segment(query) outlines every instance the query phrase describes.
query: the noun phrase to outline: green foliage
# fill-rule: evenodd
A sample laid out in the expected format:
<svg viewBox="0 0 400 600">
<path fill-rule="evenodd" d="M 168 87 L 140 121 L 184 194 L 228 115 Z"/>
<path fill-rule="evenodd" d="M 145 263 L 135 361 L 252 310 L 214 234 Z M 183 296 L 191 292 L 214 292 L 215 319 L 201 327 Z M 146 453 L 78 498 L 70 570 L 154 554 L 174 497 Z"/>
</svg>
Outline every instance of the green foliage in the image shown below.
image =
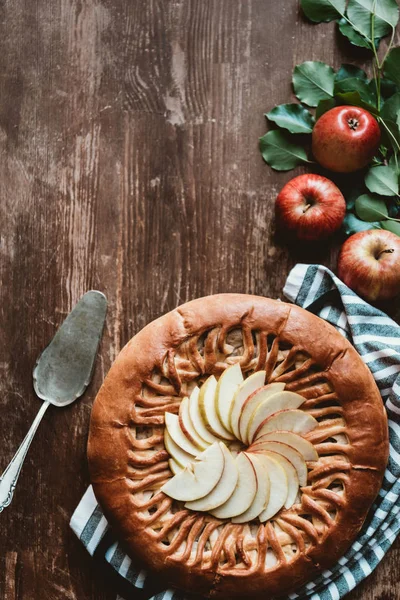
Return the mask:
<svg viewBox="0 0 400 600">
<path fill-rule="evenodd" d="M 400 92 L 397 92 L 385 101 L 379 115 L 385 120 L 388 120 L 394 123 L 400 124 Z"/>
<path fill-rule="evenodd" d="M 260 150 L 263 158 L 273 169 L 281 171 L 289 170 L 301 164 L 309 162 L 303 146 L 297 140 L 295 136 L 289 134 L 285 134 L 280 131 L 274 130 L 270 131 L 260 138 Z"/>
<path fill-rule="evenodd" d="M 317 120 L 326 112 L 330 110 L 336 106 L 336 102 L 334 98 L 328 98 L 330 99 L 325 99 L 320 101 L 316 109 L 316 120 Z"/>
<path fill-rule="evenodd" d="M 387 148 L 392 148 L 394 152 L 398 152 L 400 148 L 400 130 L 398 124 L 388 119 L 384 119 L 381 117 L 379 117 L 379 121 L 381 128 L 381 141 Z"/>
<path fill-rule="evenodd" d="M 346 0 L 301 0 L 301 6 L 304 13 L 310 20 L 316 23 L 333 21 L 341 16 L 345 10 Z"/>
<path fill-rule="evenodd" d="M 280 127 L 286 129 L 292 133 L 306 134 L 311 133 L 315 122 L 314 118 L 309 111 L 299 104 L 285 104 L 277 106 L 265 115 L 269 120 L 275 122 Z"/>
<path fill-rule="evenodd" d="M 400 47 L 392 49 L 389 53 L 386 59 L 384 67 L 384 75 L 392 81 L 397 85 L 400 86 Z"/>
<path fill-rule="evenodd" d="M 335 83 L 334 91 L 335 95 L 342 93 L 351 92 L 349 93 L 357 92 L 359 93 L 361 100 L 373 106 L 376 106 L 376 95 L 375 91 L 368 86 L 367 82 L 361 79 L 354 77 L 349 77 L 351 78 L 341 79 Z"/>
<path fill-rule="evenodd" d="M 369 191 L 373 193 L 391 197 L 398 194 L 399 188 L 398 177 L 394 169 L 393 169 L 389 165 L 385 166 L 379 166 L 370 168 L 365 177 L 365 184 Z"/>
<path fill-rule="evenodd" d="M 400 223 L 395 221 L 387 220 L 386 221 L 382 221 L 381 224 L 382 228 L 395 234 L 399 236 L 400 238 Z"/>
<path fill-rule="evenodd" d="M 364 231 L 372 229 L 377 229 L 381 228 L 380 222 L 366 222 L 358 218 L 357 216 L 350 212 L 348 212 L 345 216 L 342 227 L 344 231 L 347 236 L 352 235 L 361 231 Z"/>
<path fill-rule="evenodd" d="M 353 28 L 351 24 L 350 25 L 346 19 L 343 18 L 338 21 L 339 30 L 349 41 L 353 45 L 364 48 L 371 49 L 371 44 L 370 40 L 361 34 Z"/>
<path fill-rule="evenodd" d="M 348 212 L 354 210 L 355 206 L 355 202 L 358 197 L 361 196 L 364 191 L 364 187 L 359 185 L 354 186 L 353 184 L 350 188 L 344 191 L 342 190 L 344 194 L 345 199 Z"/>
<path fill-rule="evenodd" d="M 347 8 L 347 15 L 350 21 L 355 24 L 359 32 L 366 37 L 371 39 L 372 25 L 372 16 L 375 9 L 375 15 L 373 25 L 374 33 L 374 37 L 379 39 L 391 33 L 392 28 L 396 26 L 398 21 L 398 7 L 395 0 L 349 0 Z"/>
<path fill-rule="evenodd" d="M 354 65 L 350 64 L 342 64 L 335 76 L 335 81 L 337 82 L 351 78 L 356 78 L 363 81 L 368 82 L 368 76 L 364 70 Z"/>
<path fill-rule="evenodd" d="M 325 63 L 317 61 L 307 61 L 295 67 L 293 75 L 293 84 L 295 93 L 298 99 L 309 106 L 316 107 L 321 100 L 332 98 L 334 90 L 334 70 Z"/>
<path fill-rule="evenodd" d="M 381 141 L 379 150 L 370 163 L 368 170 L 355 173 L 349 181 L 351 185 L 345 192 L 347 211 L 343 226 L 346 235 L 373 228 L 384 228 L 400 236 L 400 224 L 396 218 L 400 210 L 399 180 L 400 174 L 400 48 L 392 48 L 395 30 L 399 17 L 397 0 L 301 0 L 301 6 L 305 15 L 314 23 L 337 21 L 339 30 L 353 45 L 371 50 L 374 59 L 373 78 L 369 80 L 366 72 L 354 64 L 342 64 L 337 73 L 327 64 L 317 61 L 307 61 L 295 67 L 292 80 L 295 94 L 300 103 L 284 104 L 273 108 L 265 115 L 280 129 L 269 132 L 260 139 L 260 150 L 265 161 L 274 169 L 284 171 L 309 162 L 304 146 L 306 136 L 311 134 L 314 124 L 322 115 L 336 106 L 348 105 L 361 107 L 375 116 L 381 128 Z M 382 59 L 378 58 L 377 49 L 381 38 L 390 34 L 391 38 L 387 50 Z M 316 108 L 314 117 L 302 104 Z M 301 134 L 299 138 L 292 134 Z M 342 186 L 347 185 L 343 179 Z"/>
<path fill-rule="evenodd" d="M 385 100 L 389 98 L 394 94 L 399 91 L 400 91 L 399 87 L 392 81 L 388 78 L 382 77 L 381 80 L 381 97 Z"/>
<path fill-rule="evenodd" d="M 347 105 L 358 106 L 377 116 L 379 112 L 376 107 L 368 103 L 363 101 L 358 90 L 353 92 L 337 92 L 335 95 L 336 103 L 342 105 Z"/>
<path fill-rule="evenodd" d="M 382 217 L 386 218 L 388 215 L 387 207 L 383 199 L 382 199 L 377 196 L 373 196 L 369 194 L 364 194 L 356 199 L 355 204 L 355 211 L 357 216 L 364 221 L 369 222 L 374 222 L 381 219 Z"/>
</svg>

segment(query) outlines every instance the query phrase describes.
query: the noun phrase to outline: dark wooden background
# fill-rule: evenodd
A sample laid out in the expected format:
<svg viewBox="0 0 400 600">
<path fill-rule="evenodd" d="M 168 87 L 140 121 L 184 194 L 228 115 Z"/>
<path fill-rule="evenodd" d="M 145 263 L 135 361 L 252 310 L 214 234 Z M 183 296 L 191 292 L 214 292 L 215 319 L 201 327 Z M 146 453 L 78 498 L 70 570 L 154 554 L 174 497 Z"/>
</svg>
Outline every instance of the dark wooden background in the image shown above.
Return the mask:
<svg viewBox="0 0 400 600">
<path fill-rule="evenodd" d="M 2 472 L 25 434 L 40 404 L 33 394 L 31 374 L 35 360 L 79 297 L 91 287 L 104 291 L 110 301 L 107 323 L 93 382 L 83 399 L 66 410 L 49 409 L 32 445 L 12 505 L 0 515 L 0 598 L 7 600 L 116 600 L 116 581 L 103 566 L 89 557 L 68 528 L 69 519 L 88 483 L 85 449 L 91 405 L 103 378 L 122 345 L 147 322 L 187 300 L 214 292 L 237 291 L 279 297 L 289 269 L 299 260 L 319 261 L 334 268 L 339 238 L 315 251 L 283 245 L 274 236 L 273 206 L 277 191 L 294 175 L 273 173 L 261 160 L 256 142 L 266 129 L 263 113 L 275 104 L 291 101 L 291 72 L 295 64 L 313 58 L 338 66 L 342 61 L 368 65 L 368 55 L 358 53 L 337 38 L 333 24 L 313 26 L 304 20 L 294 0 L 1 0 L 0 7 L 0 453 Z M 400 546 L 397 542 L 373 575 L 347 598 L 354 600 L 394 600 L 400 597 L 399 574 Z"/>
</svg>

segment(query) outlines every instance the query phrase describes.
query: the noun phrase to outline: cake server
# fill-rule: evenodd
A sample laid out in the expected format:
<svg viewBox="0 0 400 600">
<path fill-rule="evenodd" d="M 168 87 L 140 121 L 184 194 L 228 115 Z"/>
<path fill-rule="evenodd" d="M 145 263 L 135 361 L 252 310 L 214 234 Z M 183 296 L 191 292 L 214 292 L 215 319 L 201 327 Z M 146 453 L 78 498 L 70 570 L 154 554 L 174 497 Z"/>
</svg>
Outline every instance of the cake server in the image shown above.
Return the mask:
<svg viewBox="0 0 400 600">
<path fill-rule="evenodd" d="M 59 407 L 64 407 L 72 403 L 84 393 L 91 379 L 98 347 L 102 334 L 107 307 L 107 298 L 99 291 L 89 291 L 82 297 L 64 321 L 52 340 L 37 360 L 33 373 L 33 387 L 38 397 L 42 399 L 43 403 L 28 433 L 8 466 L 0 478 L 0 512 L 10 504 L 23 463 L 30 445 L 41 420 L 50 404 Z"/>
</svg>

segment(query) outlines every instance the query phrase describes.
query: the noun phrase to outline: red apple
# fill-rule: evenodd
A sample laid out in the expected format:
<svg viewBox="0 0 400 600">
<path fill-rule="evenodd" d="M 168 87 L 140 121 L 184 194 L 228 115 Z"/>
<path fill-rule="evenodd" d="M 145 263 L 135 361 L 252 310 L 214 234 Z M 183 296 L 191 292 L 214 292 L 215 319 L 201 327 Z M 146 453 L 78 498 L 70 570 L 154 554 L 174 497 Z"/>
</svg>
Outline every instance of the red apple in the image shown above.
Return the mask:
<svg viewBox="0 0 400 600">
<path fill-rule="evenodd" d="M 368 301 L 374 301 L 394 298 L 400 291 L 400 237 L 390 231 L 373 229 L 357 233 L 348 238 L 342 247 L 338 261 L 338 276 L 346 285 Z"/>
<path fill-rule="evenodd" d="M 300 240 L 319 240 L 325 238 L 335 232 L 341 225 L 345 215 L 346 207 L 343 195 L 334 183 L 325 177 L 314 174 L 305 174 L 294 178 L 285 185 L 278 195 L 275 206 L 278 224 L 292 233 Z"/>
<path fill-rule="evenodd" d="M 315 158 L 323 167 L 336 172 L 353 172 L 366 166 L 372 159 L 380 146 L 380 130 L 376 119 L 368 112 L 362 108 L 351 106 L 339 106 L 328 111 L 319 118 L 314 127 L 312 134 L 312 150 Z"/>
</svg>

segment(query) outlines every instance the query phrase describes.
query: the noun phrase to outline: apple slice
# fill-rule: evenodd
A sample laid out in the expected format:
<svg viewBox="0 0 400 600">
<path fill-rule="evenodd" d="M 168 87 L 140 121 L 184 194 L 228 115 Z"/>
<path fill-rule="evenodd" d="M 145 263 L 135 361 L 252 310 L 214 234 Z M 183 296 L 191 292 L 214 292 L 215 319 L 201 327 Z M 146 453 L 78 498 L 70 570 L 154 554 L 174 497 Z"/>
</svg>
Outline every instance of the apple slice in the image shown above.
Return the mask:
<svg viewBox="0 0 400 600">
<path fill-rule="evenodd" d="M 214 376 L 210 376 L 201 387 L 199 397 L 199 403 L 200 413 L 206 426 L 211 433 L 221 439 L 228 440 L 234 439 L 234 437 L 222 424 L 218 417 L 216 409 L 216 395 L 217 381 Z"/>
<path fill-rule="evenodd" d="M 265 381 L 266 373 L 265 371 L 258 371 L 251 375 L 240 384 L 235 393 L 231 406 L 230 417 L 229 415 L 230 423 L 230 430 L 235 434 L 236 438 L 239 438 L 239 420 L 245 400 L 254 392 L 263 386 Z"/>
<path fill-rule="evenodd" d="M 260 453 L 275 460 L 284 469 L 287 479 L 288 488 L 287 492 L 287 496 L 284 505 L 285 508 L 290 508 L 294 503 L 296 499 L 298 493 L 299 487 L 299 481 L 296 469 L 289 460 L 280 454 L 274 452 L 264 451 L 260 451 Z M 258 452 L 254 450 L 255 454 Z M 273 487 L 271 492 L 273 494 Z"/>
<path fill-rule="evenodd" d="M 262 457 L 255 454 L 245 453 L 247 457 L 251 462 L 255 470 L 257 481 L 257 490 L 254 499 L 250 506 L 246 511 L 232 519 L 232 523 L 246 523 L 254 519 L 263 511 L 264 511 L 269 501 L 270 493 L 270 489 L 271 489 L 271 495 L 274 495 L 275 491 L 272 487 L 270 488 L 270 481 L 269 475 Z M 284 478 L 286 477 L 284 472 L 282 470 Z"/>
<path fill-rule="evenodd" d="M 185 508 L 197 511 L 210 511 L 226 503 L 226 502 L 232 495 L 236 487 L 238 479 L 238 470 L 235 459 L 232 456 L 225 444 L 219 443 L 224 456 L 224 467 L 222 475 L 219 481 L 209 494 L 196 500 L 185 503 Z"/>
<path fill-rule="evenodd" d="M 167 429 L 164 429 L 164 441 L 165 447 L 171 457 L 177 464 L 183 468 L 193 460 L 193 456 L 184 451 L 181 447 L 176 444 L 171 437 Z"/>
<path fill-rule="evenodd" d="M 237 363 L 224 370 L 218 381 L 216 391 L 216 408 L 218 416 L 225 429 L 230 430 L 230 421 L 229 417 L 234 396 L 237 388 L 243 381 L 243 377 L 240 365 L 241 364 Z"/>
<path fill-rule="evenodd" d="M 274 431 L 291 431 L 300 435 L 304 435 L 318 426 L 318 421 L 311 415 L 301 410 L 294 409 L 292 410 L 288 409 L 286 410 L 279 411 L 263 421 L 255 433 L 254 439 L 257 439 L 265 434 Z"/>
<path fill-rule="evenodd" d="M 179 417 L 174 414 L 166 412 L 165 415 L 165 425 L 168 432 L 171 437 L 176 444 L 186 452 L 194 456 L 198 455 L 200 451 L 185 435 L 182 430 L 179 423 Z"/>
<path fill-rule="evenodd" d="M 161 491 L 174 499 L 187 502 L 201 498 L 208 495 L 217 485 L 220 480 L 223 473 L 225 464 L 224 453 L 219 443 L 216 443 L 208 448 L 185 467 L 185 469 L 170 479 L 162 486 Z"/>
<path fill-rule="evenodd" d="M 203 422 L 203 418 L 200 412 L 199 403 L 200 388 L 195 387 L 192 392 L 189 398 L 189 414 L 194 428 L 200 437 L 210 444 L 221 441 L 209 431 Z"/>
<path fill-rule="evenodd" d="M 250 443 L 247 436 L 249 423 L 254 412 L 262 402 L 277 392 L 283 391 L 285 384 L 277 382 L 265 386 L 257 390 L 246 399 L 243 405 L 241 413 L 239 417 L 239 438 L 246 444 Z"/>
<path fill-rule="evenodd" d="M 182 400 L 179 411 L 179 423 L 182 430 L 191 443 L 195 445 L 200 450 L 204 450 L 211 444 L 203 440 L 200 436 L 195 429 L 191 420 L 189 412 L 189 398 L 185 396 Z"/>
<path fill-rule="evenodd" d="M 227 501 L 212 512 L 213 516 L 223 519 L 234 517 L 240 515 L 248 509 L 254 500 L 257 490 L 258 484 L 255 470 L 251 461 L 245 453 L 241 452 L 235 459 L 238 472 L 238 479 L 237 484 L 233 493 Z"/>
<path fill-rule="evenodd" d="M 284 506 L 287 499 L 289 486 L 286 472 L 279 462 L 272 457 L 272 453 L 261 455 L 257 454 L 257 456 L 262 462 L 264 467 L 268 473 L 271 484 L 271 492 L 268 503 L 263 511 L 258 516 L 260 521 L 264 522 L 272 518 Z"/>
<path fill-rule="evenodd" d="M 306 463 L 302 455 L 295 449 L 281 442 L 268 441 L 266 442 L 261 442 L 249 448 L 249 452 L 255 450 L 258 452 L 263 451 L 268 451 L 275 452 L 282 455 L 290 461 L 296 470 L 298 477 L 300 486 L 305 486 L 307 483 L 307 476 L 308 472 Z"/>
<path fill-rule="evenodd" d="M 173 458 L 172 458 L 168 461 L 170 469 L 175 476 L 183 470 L 183 467 L 178 464 Z"/>
<path fill-rule="evenodd" d="M 274 431 L 266 434 L 260 437 L 253 443 L 253 447 L 256 448 L 259 442 L 270 441 L 281 442 L 290 446 L 300 453 L 306 461 L 316 461 L 320 458 L 312 443 L 298 435 L 292 432 L 286 431 Z"/>
<path fill-rule="evenodd" d="M 248 432 L 247 436 L 250 444 L 253 440 L 256 432 L 261 424 L 271 415 L 281 410 L 290 409 L 296 409 L 305 402 L 305 398 L 296 393 L 287 391 L 281 391 L 270 396 L 259 405 L 252 415 L 248 427 Z"/>
</svg>

